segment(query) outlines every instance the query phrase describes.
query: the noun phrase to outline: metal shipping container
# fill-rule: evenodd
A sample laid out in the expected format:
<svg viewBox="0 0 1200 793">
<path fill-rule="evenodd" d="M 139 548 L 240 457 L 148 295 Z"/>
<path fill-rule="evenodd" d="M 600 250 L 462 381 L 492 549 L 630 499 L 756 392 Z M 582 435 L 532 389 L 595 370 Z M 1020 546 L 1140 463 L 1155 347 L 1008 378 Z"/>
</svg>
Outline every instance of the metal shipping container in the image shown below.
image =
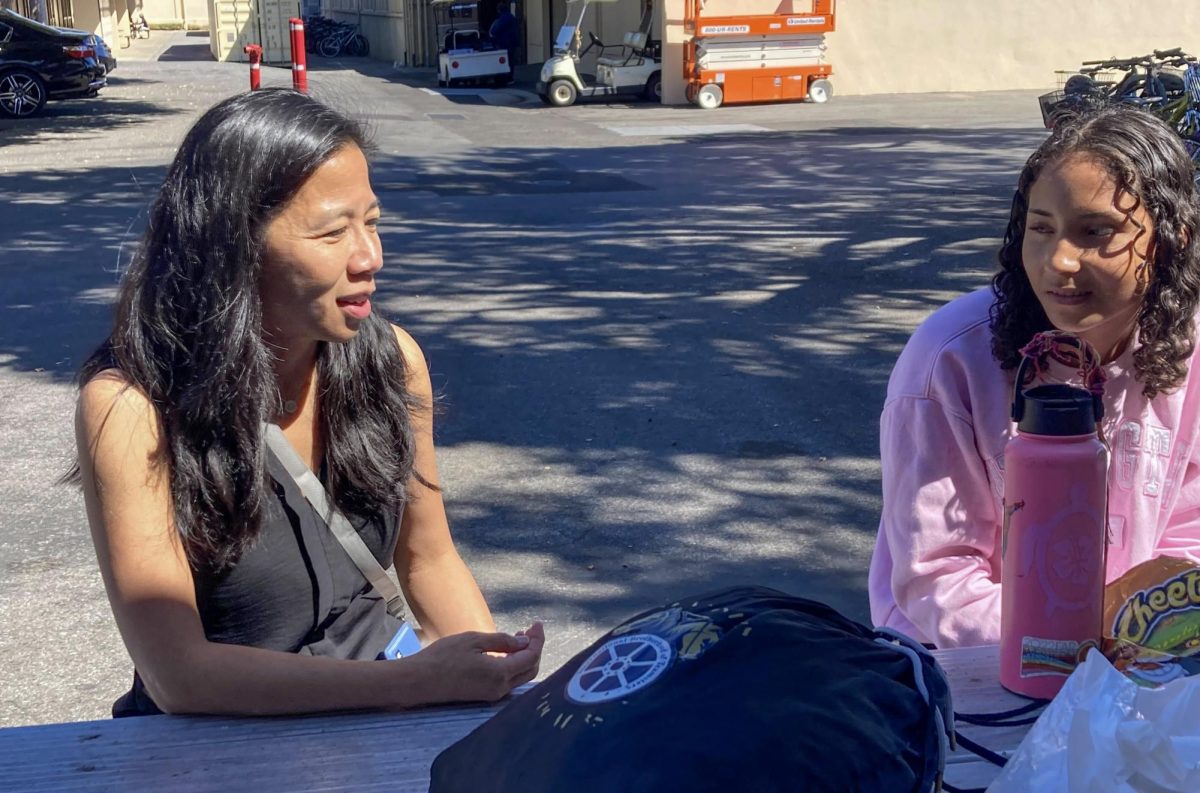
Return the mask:
<svg viewBox="0 0 1200 793">
<path fill-rule="evenodd" d="M 246 62 L 248 58 L 243 49 L 247 44 L 260 44 L 263 48 L 263 59 L 265 63 L 286 64 L 291 62 L 289 19 L 299 15 L 299 2 L 295 0 L 209 0 L 210 39 L 213 56 L 220 61 Z"/>
</svg>

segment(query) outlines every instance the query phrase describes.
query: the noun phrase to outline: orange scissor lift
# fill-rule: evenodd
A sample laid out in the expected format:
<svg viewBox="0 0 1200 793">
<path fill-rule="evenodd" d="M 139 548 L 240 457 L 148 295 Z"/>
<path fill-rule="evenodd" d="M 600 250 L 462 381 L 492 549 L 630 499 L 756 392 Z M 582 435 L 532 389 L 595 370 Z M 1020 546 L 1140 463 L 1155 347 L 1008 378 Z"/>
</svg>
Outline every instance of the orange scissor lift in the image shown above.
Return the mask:
<svg viewBox="0 0 1200 793">
<path fill-rule="evenodd" d="M 824 34 L 835 29 L 835 0 L 810 0 L 810 10 L 802 13 L 728 16 L 703 16 L 704 0 L 685 0 L 684 28 L 692 37 L 684 45 L 684 77 L 687 82 L 687 99 L 703 108 L 712 109 L 725 104 L 798 100 L 827 101 L 833 93 L 828 79 L 833 70 L 824 57 Z"/>
</svg>

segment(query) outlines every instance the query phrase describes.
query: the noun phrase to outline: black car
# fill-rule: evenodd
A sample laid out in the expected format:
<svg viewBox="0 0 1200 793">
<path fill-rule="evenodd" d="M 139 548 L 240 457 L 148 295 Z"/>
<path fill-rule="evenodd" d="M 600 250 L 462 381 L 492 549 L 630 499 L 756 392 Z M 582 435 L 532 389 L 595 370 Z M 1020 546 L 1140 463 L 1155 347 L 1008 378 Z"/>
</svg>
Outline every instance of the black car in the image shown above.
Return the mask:
<svg viewBox="0 0 1200 793">
<path fill-rule="evenodd" d="M 106 74 L 110 74 L 117 68 L 117 62 L 104 39 L 97 35 L 74 29 L 56 28 L 60 31 L 64 33 L 82 36 L 86 38 L 86 43 L 94 47 L 96 54 L 96 58 L 101 64 L 105 66 Z"/>
<path fill-rule="evenodd" d="M 0 117 L 27 117 L 38 113 L 49 99 L 61 99 L 94 95 L 106 85 L 106 67 L 99 58 L 94 35 L 81 31 L 72 31 L 46 26 L 8 10 L 0 10 Z"/>
</svg>

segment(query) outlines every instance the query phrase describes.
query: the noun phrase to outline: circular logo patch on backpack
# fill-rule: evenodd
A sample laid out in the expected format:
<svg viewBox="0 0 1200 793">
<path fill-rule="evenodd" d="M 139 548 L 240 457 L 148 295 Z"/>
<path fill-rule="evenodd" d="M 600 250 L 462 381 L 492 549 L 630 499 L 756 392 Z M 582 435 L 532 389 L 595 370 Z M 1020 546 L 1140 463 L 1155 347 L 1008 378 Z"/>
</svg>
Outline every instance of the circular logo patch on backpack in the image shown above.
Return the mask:
<svg viewBox="0 0 1200 793">
<path fill-rule="evenodd" d="M 578 668 L 567 685 L 566 694 L 569 699 L 579 704 L 595 704 L 621 698 L 648 686 L 660 677 L 674 659 L 671 645 L 660 637 L 649 634 L 630 634 L 610 639 L 593 652 Z"/>
</svg>

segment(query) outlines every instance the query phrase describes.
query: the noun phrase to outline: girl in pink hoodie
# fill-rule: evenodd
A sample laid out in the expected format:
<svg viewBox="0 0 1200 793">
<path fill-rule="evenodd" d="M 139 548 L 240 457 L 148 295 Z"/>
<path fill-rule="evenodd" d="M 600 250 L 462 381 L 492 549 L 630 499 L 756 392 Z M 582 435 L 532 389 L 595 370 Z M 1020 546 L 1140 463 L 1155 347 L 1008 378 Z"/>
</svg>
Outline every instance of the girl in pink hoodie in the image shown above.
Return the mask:
<svg viewBox="0 0 1200 793">
<path fill-rule="evenodd" d="M 1200 374 L 1194 371 L 1196 315 L 1200 307 L 1200 210 L 1194 165 L 1175 133 L 1148 113 L 1116 106 L 1063 124 L 1031 155 L 1020 176 L 992 287 L 958 298 L 931 315 L 911 337 L 892 372 L 881 422 L 883 511 L 868 583 L 873 621 L 942 647 L 998 643 L 1000 627 L 1000 548 L 1005 444 L 1012 433 L 1009 410 L 1020 349 L 1039 331 L 1055 328 L 1080 335 L 1102 355 L 1106 371 L 1104 435 L 1110 442 L 1108 581 L 1147 559 L 1166 554 L 1200 561 Z"/>
</svg>

